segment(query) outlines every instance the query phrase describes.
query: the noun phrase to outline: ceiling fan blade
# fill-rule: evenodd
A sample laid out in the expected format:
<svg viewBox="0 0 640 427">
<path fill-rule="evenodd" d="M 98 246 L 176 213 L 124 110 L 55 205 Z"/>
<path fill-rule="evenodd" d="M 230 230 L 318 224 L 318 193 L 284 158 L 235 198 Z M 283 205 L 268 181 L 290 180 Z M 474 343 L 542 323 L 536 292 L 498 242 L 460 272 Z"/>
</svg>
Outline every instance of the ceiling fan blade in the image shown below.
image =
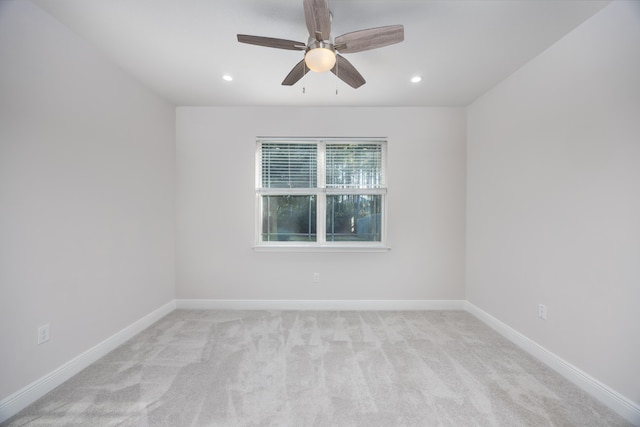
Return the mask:
<svg viewBox="0 0 640 427">
<path fill-rule="evenodd" d="M 346 83 L 353 88 L 357 88 L 361 86 L 367 82 L 350 62 L 341 55 L 336 55 L 336 64 L 331 70 L 335 75 Z"/>
<path fill-rule="evenodd" d="M 291 86 L 298 82 L 309 70 L 306 66 L 304 59 L 297 63 L 285 78 L 282 82 L 282 85 Z"/>
<path fill-rule="evenodd" d="M 237 38 L 239 42 L 249 44 L 267 47 L 291 50 L 306 50 L 306 44 L 301 42 L 283 39 L 266 37 L 238 34 Z"/>
<path fill-rule="evenodd" d="M 402 24 L 382 27 L 372 28 L 344 34 L 335 38 L 335 48 L 341 53 L 352 53 L 369 50 L 382 47 L 401 42 L 404 40 L 404 28 Z"/>
<path fill-rule="evenodd" d="M 328 0 L 304 0 L 304 11 L 306 24 L 311 38 L 321 41 L 330 39 L 331 24 Z"/>
</svg>

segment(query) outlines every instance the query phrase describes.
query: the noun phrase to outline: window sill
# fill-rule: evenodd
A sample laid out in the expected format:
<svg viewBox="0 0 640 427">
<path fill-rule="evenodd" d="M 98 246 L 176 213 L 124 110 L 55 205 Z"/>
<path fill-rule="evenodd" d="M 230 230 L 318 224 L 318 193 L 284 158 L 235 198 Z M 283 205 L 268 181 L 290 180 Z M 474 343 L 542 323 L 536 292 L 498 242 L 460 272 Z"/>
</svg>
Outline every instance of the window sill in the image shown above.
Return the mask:
<svg viewBox="0 0 640 427">
<path fill-rule="evenodd" d="M 355 245 L 351 244 L 347 245 L 330 244 L 320 245 L 284 244 L 276 245 L 272 244 L 268 245 L 257 245 L 253 247 L 254 251 L 259 252 L 357 252 L 362 253 L 385 252 L 389 252 L 392 248 L 382 245 Z"/>
</svg>

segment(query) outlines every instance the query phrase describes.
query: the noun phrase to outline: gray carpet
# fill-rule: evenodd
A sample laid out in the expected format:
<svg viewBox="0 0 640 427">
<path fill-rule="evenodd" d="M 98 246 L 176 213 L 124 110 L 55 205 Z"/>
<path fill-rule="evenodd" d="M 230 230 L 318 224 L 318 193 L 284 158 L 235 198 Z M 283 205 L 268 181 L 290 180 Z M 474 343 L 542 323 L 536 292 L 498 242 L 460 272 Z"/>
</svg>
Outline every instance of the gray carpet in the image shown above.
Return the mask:
<svg viewBox="0 0 640 427">
<path fill-rule="evenodd" d="M 176 311 L 95 363 L 8 421 L 8 426 L 416 426 L 629 426 L 623 419 L 465 312 L 333 312 L 299 311 Z"/>
</svg>

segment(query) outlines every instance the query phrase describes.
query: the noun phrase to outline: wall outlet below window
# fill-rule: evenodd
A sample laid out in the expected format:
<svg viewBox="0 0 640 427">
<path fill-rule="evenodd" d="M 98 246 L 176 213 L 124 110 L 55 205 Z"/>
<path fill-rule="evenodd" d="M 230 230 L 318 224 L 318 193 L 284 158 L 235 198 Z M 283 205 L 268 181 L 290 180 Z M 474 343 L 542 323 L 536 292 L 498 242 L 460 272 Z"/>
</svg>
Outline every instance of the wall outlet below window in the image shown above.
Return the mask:
<svg viewBox="0 0 640 427">
<path fill-rule="evenodd" d="M 547 320 L 547 306 L 544 304 L 539 304 L 538 309 L 538 316 L 540 319 Z"/>
<path fill-rule="evenodd" d="M 39 327 L 38 326 L 37 337 L 37 344 L 39 345 L 49 341 L 50 337 L 50 328 L 49 324 L 46 324 Z"/>
</svg>

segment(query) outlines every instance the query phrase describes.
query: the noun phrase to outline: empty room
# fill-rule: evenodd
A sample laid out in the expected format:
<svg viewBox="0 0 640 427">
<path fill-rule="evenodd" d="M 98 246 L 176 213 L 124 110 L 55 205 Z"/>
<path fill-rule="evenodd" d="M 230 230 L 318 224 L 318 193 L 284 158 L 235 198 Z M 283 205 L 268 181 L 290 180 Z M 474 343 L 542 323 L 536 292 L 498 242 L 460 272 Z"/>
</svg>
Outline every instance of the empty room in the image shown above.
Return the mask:
<svg viewBox="0 0 640 427">
<path fill-rule="evenodd" d="M 22 0 L 0 0 L 0 425 L 13 426 L 640 426 L 640 5 L 636 0 Z"/>
</svg>

